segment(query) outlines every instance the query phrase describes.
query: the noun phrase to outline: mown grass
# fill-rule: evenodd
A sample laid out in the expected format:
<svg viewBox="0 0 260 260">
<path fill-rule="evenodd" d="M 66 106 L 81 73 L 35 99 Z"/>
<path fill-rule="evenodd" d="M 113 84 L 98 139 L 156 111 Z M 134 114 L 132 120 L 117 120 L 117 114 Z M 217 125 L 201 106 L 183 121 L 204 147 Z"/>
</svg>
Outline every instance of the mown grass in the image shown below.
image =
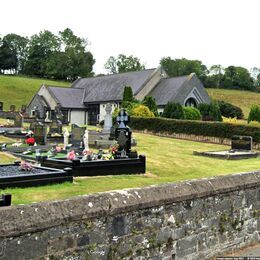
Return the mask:
<svg viewBox="0 0 260 260">
<path fill-rule="evenodd" d="M 58 86 L 69 86 L 70 84 L 69 82 L 65 82 L 55 81 L 38 78 L 33 78 L 18 76 L 4 75 L 0 75 L 0 101 L 4 102 L 4 110 L 8 110 L 13 103 L 16 107 L 16 111 L 20 109 L 22 105 L 28 105 L 32 98 L 43 84 Z"/>
<path fill-rule="evenodd" d="M 73 184 L 69 183 L 64 184 L 23 189 L 19 188 L 15 189 L 8 189 L 2 192 L 9 192 L 13 194 L 13 204 L 20 204 L 50 200 L 64 199 L 74 196 L 112 190 L 128 188 L 148 186 L 148 185 L 179 181 L 234 173 L 260 170 L 260 162 L 259 158 L 236 161 L 221 160 L 197 156 L 192 155 L 193 151 L 203 151 L 229 149 L 227 147 L 218 145 L 195 142 L 173 139 L 138 133 L 134 133 L 134 137 L 137 138 L 139 154 L 145 154 L 147 159 L 147 173 L 144 175 L 127 175 L 115 176 L 75 178 Z M 0 163 L 2 157 L 0 155 Z"/>
<path fill-rule="evenodd" d="M 212 99 L 221 100 L 228 102 L 241 108 L 246 118 L 248 117 L 250 110 L 250 109 L 253 104 L 258 105 L 260 104 L 260 93 L 256 93 L 248 91 L 233 90 L 223 89 L 214 89 L 208 88 L 206 89 L 209 95 Z"/>
</svg>

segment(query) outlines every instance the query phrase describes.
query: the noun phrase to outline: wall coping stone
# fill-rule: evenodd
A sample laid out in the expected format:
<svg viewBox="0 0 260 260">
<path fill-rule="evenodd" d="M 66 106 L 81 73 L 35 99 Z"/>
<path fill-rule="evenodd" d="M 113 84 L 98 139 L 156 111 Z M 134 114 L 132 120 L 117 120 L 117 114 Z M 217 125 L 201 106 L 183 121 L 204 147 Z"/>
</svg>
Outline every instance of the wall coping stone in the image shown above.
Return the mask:
<svg viewBox="0 0 260 260">
<path fill-rule="evenodd" d="M 118 214 L 126 214 L 131 211 L 154 207 L 159 207 L 164 205 L 193 199 L 206 197 L 258 187 L 260 187 L 260 170 L 256 171 L 208 178 L 192 180 L 158 185 L 154 185 L 147 187 L 113 191 L 106 192 L 89 195 L 83 195 L 64 200 L 34 203 L 27 205 L 20 205 L 0 208 L 0 217 L 1 221 L 0 232 L 0 238 L 13 237 L 28 233 L 32 233 L 45 230 L 60 225 L 65 225 L 71 222 L 76 222 L 80 220 L 111 216 Z"/>
</svg>

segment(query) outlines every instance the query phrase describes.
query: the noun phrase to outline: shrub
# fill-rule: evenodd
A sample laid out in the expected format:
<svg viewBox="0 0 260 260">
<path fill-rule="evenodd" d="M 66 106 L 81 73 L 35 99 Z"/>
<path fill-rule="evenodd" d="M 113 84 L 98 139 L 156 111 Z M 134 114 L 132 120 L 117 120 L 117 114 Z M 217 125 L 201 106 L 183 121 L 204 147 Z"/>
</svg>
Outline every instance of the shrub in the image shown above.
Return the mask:
<svg viewBox="0 0 260 260">
<path fill-rule="evenodd" d="M 220 109 L 221 115 L 228 118 L 233 118 L 242 119 L 244 116 L 241 108 L 238 107 L 227 102 L 223 101 L 217 101 Z"/>
<path fill-rule="evenodd" d="M 252 136 L 254 141 L 260 143 L 260 127 L 244 125 L 233 124 L 218 122 L 191 121 L 189 120 L 180 120 L 161 118 L 143 118 L 131 117 L 130 127 L 136 130 L 146 130 L 156 133 L 162 132 L 163 133 L 178 133 L 198 135 L 206 136 L 210 136 L 224 138 L 230 138 L 234 135 L 247 135 Z"/>
<path fill-rule="evenodd" d="M 162 117 L 170 118 L 175 119 L 184 119 L 184 114 L 182 106 L 180 104 L 172 102 L 168 102 L 166 105 L 162 115 Z"/>
<path fill-rule="evenodd" d="M 130 102 L 134 101 L 133 92 L 131 86 L 125 86 L 123 94 L 123 103 L 124 101 L 128 101 Z"/>
<path fill-rule="evenodd" d="M 155 116 L 158 116 L 157 104 L 156 103 L 155 98 L 154 98 L 150 96 L 146 96 L 143 101 L 142 104 L 148 107 L 150 110 L 151 111 L 153 112 Z"/>
<path fill-rule="evenodd" d="M 193 107 L 183 107 L 184 117 L 184 119 L 189 120 L 201 120 L 201 114 L 199 110 L 197 108 Z"/>
<path fill-rule="evenodd" d="M 131 112 L 132 112 L 131 114 L 132 116 L 145 118 L 146 117 L 154 117 L 153 111 L 152 113 L 149 108 L 143 105 L 138 105 L 134 107 Z"/>
<path fill-rule="evenodd" d="M 210 104 L 205 103 L 199 104 L 198 108 L 202 116 L 202 120 L 205 121 L 222 121 L 222 119 L 220 109 L 217 103 L 215 102 L 213 102 Z"/>
<path fill-rule="evenodd" d="M 260 106 L 256 105 L 252 105 L 252 107 L 251 107 L 248 119 L 248 123 L 252 122 L 250 121 L 255 121 L 260 122 Z"/>
</svg>

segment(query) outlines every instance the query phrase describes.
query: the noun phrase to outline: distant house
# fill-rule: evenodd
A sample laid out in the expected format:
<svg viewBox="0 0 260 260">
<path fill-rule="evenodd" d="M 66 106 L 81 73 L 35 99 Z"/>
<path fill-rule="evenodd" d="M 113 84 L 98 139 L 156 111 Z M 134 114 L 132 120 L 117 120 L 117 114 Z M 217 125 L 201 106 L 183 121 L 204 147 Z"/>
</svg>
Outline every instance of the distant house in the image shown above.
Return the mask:
<svg viewBox="0 0 260 260">
<path fill-rule="evenodd" d="M 63 113 L 65 122 L 84 124 L 94 124 L 104 119 L 106 103 L 111 103 L 113 109 L 119 106 L 122 101 L 124 86 L 131 86 L 133 91 L 134 97 L 139 100 L 143 100 L 145 96 L 150 96 L 154 97 L 158 106 L 159 113 L 162 113 L 165 106 L 169 101 L 175 102 L 187 106 L 196 106 L 201 103 L 211 103 L 210 99 L 201 82 L 195 74 L 191 74 L 187 76 L 169 78 L 160 67 L 155 69 L 149 69 L 141 71 L 131 72 L 88 78 L 80 78 L 73 83 L 70 88 L 59 87 L 43 85 L 41 87 L 28 106 L 28 113 L 33 115 L 35 106 L 40 110 L 41 117 L 45 118 L 47 113 L 52 118 L 56 106 L 60 106 Z"/>
</svg>

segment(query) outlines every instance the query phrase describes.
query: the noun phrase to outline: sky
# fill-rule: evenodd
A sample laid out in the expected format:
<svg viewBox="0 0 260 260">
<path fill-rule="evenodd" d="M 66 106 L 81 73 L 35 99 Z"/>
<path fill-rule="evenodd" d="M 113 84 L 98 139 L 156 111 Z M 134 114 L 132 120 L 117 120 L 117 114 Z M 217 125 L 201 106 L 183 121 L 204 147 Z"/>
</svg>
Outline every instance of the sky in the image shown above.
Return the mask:
<svg viewBox="0 0 260 260">
<path fill-rule="evenodd" d="M 196 59 L 200 60 L 209 67 L 215 64 L 220 64 L 225 67 L 230 65 L 241 66 L 248 68 L 260 67 L 260 35 L 259 30 L 260 21 L 259 16 L 260 0 L 91 0 L 46 0 L 42 1 L 28 0 L 2 0 L 0 6 L 0 33 L 2 37 L 9 33 L 15 33 L 24 36 L 30 36 L 44 30 L 49 30 L 56 34 L 68 27 L 78 36 L 88 39 L 89 43 L 88 50 L 92 52 L 96 61 L 94 68 L 95 74 L 105 73 L 104 64 L 110 56 L 117 56 L 118 54 L 133 55 L 139 58 L 146 68 L 158 67 L 161 57 Z"/>
</svg>

